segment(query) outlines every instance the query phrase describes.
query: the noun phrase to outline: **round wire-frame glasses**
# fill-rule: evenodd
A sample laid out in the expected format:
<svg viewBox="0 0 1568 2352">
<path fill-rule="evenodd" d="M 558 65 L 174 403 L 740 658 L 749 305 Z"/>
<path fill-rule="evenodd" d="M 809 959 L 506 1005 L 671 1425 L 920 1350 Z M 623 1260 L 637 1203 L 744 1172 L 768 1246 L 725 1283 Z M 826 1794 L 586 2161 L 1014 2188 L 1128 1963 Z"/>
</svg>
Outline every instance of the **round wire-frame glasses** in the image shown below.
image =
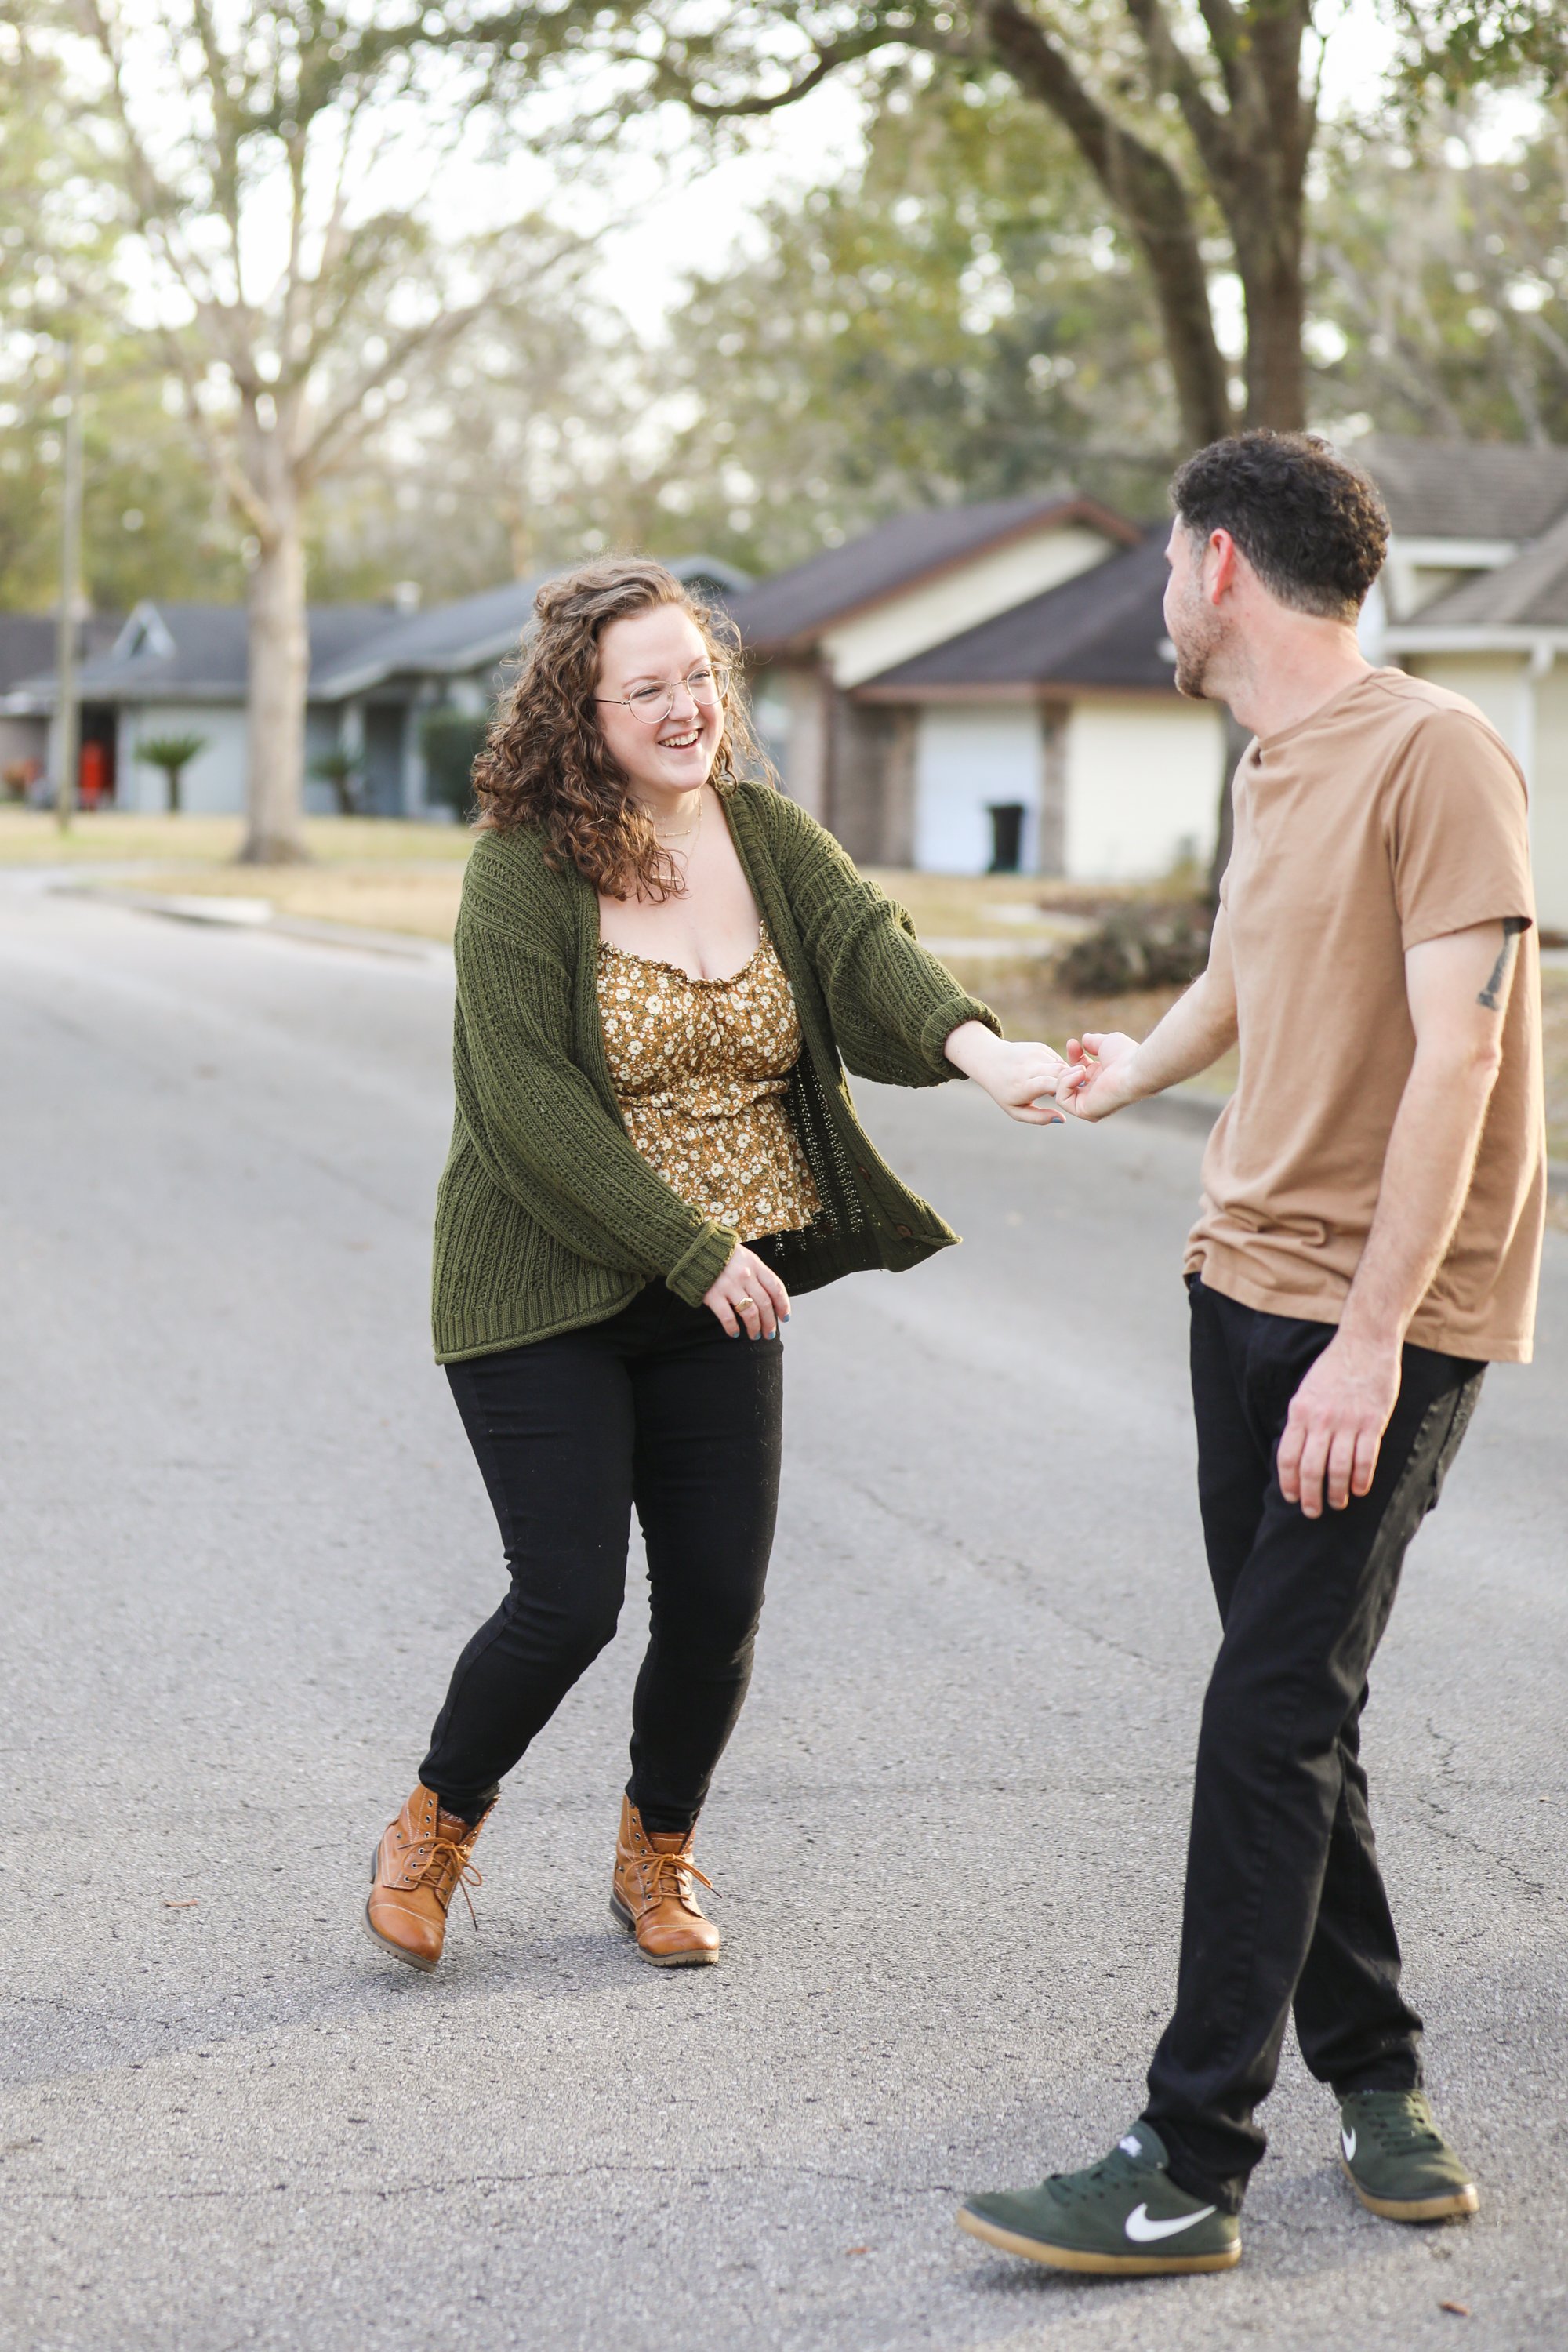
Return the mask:
<svg viewBox="0 0 1568 2352">
<path fill-rule="evenodd" d="M 677 684 L 667 682 L 641 686 L 626 696 L 615 698 L 595 697 L 597 702 L 624 704 L 640 722 L 652 726 L 661 725 L 674 711 Z M 726 698 L 731 674 L 728 667 L 705 661 L 695 666 L 679 684 L 683 686 L 695 706 L 705 710 L 721 705 Z"/>
</svg>

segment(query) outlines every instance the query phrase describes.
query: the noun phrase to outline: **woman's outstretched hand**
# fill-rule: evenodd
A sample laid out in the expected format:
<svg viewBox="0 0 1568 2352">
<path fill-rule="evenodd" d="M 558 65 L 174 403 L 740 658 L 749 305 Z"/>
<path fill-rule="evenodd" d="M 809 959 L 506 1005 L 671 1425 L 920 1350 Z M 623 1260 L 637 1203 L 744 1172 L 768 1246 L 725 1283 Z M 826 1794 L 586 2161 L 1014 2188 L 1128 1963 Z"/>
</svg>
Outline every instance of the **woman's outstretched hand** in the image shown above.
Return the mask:
<svg viewBox="0 0 1568 2352">
<path fill-rule="evenodd" d="M 754 1253 L 739 1244 L 717 1279 L 704 1295 L 702 1303 L 716 1316 L 728 1336 L 774 1337 L 780 1322 L 789 1320 L 790 1300 L 785 1286 Z"/>
<path fill-rule="evenodd" d="M 1046 1125 L 1064 1123 L 1055 1100 L 1057 1086 L 1066 1067 L 1061 1056 L 1042 1042 L 1004 1042 L 978 1020 L 962 1024 L 946 1038 L 944 1049 L 948 1059 L 983 1088 L 1009 1117 L 1022 1123 Z"/>
</svg>

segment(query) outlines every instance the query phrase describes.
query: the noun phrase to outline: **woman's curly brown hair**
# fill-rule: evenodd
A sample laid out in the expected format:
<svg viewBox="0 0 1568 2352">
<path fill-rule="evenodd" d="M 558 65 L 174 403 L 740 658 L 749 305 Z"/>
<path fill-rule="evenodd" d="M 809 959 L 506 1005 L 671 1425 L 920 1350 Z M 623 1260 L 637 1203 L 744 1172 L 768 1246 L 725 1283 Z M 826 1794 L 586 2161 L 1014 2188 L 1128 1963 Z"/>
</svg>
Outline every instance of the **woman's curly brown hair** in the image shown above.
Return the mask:
<svg viewBox="0 0 1568 2352">
<path fill-rule="evenodd" d="M 731 669 L 731 683 L 710 781 L 722 793 L 743 772 L 770 775 L 735 688 L 741 645 L 732 625 L 700 604 L 671 572 L 653 560 L 609 556 L 545 583 L 533 600 L 538 625 L 474 766 L 479 829 L 504 830 L 532 824 L 545 834 L 552 864 L 570 860 L 602 894 L 622 898 L 641 894 L 660 899 L 684 887 L 647 815 L 630 794 L 629 781 L 605 746 L 595 707 L 601 634 L 608 623 L 666 604 L 679 605 L 698 625 L 715 664 Z"/>
</svg>

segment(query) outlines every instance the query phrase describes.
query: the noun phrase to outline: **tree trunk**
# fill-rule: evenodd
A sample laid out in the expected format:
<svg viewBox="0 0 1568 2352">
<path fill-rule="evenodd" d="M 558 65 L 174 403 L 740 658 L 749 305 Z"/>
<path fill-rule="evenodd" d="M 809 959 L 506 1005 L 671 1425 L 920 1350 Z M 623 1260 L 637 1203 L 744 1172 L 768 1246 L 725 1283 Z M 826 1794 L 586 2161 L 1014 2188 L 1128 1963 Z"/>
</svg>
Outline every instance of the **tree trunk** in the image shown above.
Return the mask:
<svg viewBox="0 0 1568 2352">
<path fill-rule="evenodd" d="M 1306 424 L 1306 384 L 1303 350 L 1304 295 L 1299 240 L 1291 240 L 1292 250 L 1274 252 L 1260 273 L 1243 272 L 1247 329 L 1246 425 L 1285 432 L 1300 432 Z"/>
<path fill-rule="evenodd" d="M 1306 374 L 1302 341 L 1305 304 L 1303 276 L 1305 182 L 1318 125 L 1316 92 L 1310 76 L 1303 81 L 1301 47 L 1313 18 L 1312 0 L 1253 0 L 1244 37 L 1235 42 L 1212 35 L 1231 96 L 1228 137 L 1210 136 L 1205 161 L 1212 189 L 1226 217 L 1243 288 L 1247 331 L 1246 425 L 1298 432 L 1306 423 Z"/>
<path fill-rule="evenodd" d="M 1226 365 L 1215 334 L 1205 265 L 1194 211 L 1179 174 L 1162 152 L 1111 117 L 1078 74 L 1068 58 L 1018 0 L 993 0 L 983 18 L 989 52 L 1023 91 L 1048 109 L 1065 127 L 1121 217 L 1150 273 L 1176 394 L 1184 442 L 1196 447 L 1234 430 Z"/>
<path fill-rule="evenodd" d="M 1225 362 L 1215 336 L 1206 271 L 1190 219 L 1152 218 L 1153 205 L 1133 206 L 1123 195 L 1125 216 L 1150 274 L 1176 394 L 1184 440 L 1194 448 L 1204 446 L 1235 431 Z"/>
<path fill-rule="evenodd" d="M 1300 431 L 1306 423 L 1306 372 L 1302 341 L 1305 308 L 1303 197 L 1296 170 L 1280 167 L 1269 179 L 1257 174 L 1248 204 L 1240 189 L 1228 192 L 1226 207 L 1244 297 L 1247 331 L 1246 425 L 1288 432 Z M 1274 116 L 1282 145 L 1292 140 L 1304 165 L 1308 136 L 1300 121 L 1279 123 L 1279 109 Z"/>
<path fill-rule="evenodd" d="M 309 659 L 305 582 L 305 555 L 298 497 L 291 486 L 269 499 L 273 527 L 249 575 L 247 833 L 240 861 L 268 866 L 303 861 L 308 856 L 303 835 L 304 740 Z"/>
</svg>

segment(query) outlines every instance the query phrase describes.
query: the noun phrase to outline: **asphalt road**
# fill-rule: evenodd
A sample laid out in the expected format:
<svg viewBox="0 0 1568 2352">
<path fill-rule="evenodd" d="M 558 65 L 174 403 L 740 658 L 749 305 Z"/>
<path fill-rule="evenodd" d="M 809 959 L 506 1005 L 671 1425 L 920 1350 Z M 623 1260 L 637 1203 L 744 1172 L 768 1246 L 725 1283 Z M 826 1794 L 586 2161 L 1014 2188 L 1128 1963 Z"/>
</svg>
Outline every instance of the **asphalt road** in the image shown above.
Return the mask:
<svg viewBox="0 0 1568 2352">
<path fill-rule="evenodd" d="M 711 1798 L 700 1848 L 728 1943 L 718 1969 L 654 1972 L 609 1926 L 606 1888 L 643 1604 L 519 1770 L 481 1846 L 480 1934 L 458 1919 L 441 1973 L 417 1978 L 378 1958 L 358 1923 L 372 1841 L 409 1784 L 455 1649 L 500 1592 L 498 1541 L 424 1327 L 428 1215 L 447 1125 L 448 965 L 186 928 L 12 886 L 0 895 L 4 1846 L 3 2343 L 46 2352 L 305 2350 L 973 2352 L 1563 2347 L 1568 2341 L 1564 1424 L 1568 1391 L 1568 1242 L 1552 1239 L 1538 1364 L 1495 1374 L 1442 1506 L 1414 1551 L 1367 1718 L 1374 1802 L 1441 2110 L 1484 2185 L 1472 2225 L 1403 2232 L 1356 2209 L 1335 2167 L 1334 2109 L 1289 2052 L 1237 2273 L 1193 2281 L 1079 2284 L 992 2256 L 953 2231 L 957 2195 L 1095 2158 L 1138 2109 L 1143 2064 L 1173 1988 L 1190 1754 L 1214 1630 L 1193 1503 L 1177 1257 L 1197 1173 L 1198 1139 L 1152 1119 L 1044 1134 L 1010 1128 L 970 1088 L 868 1100 L 872 1129 L 969 1241 L 912 1276 L 864 1277 L 802 1303 L 790 1332 L 789 1467 L 753 1696 Z"/>
</svg>

